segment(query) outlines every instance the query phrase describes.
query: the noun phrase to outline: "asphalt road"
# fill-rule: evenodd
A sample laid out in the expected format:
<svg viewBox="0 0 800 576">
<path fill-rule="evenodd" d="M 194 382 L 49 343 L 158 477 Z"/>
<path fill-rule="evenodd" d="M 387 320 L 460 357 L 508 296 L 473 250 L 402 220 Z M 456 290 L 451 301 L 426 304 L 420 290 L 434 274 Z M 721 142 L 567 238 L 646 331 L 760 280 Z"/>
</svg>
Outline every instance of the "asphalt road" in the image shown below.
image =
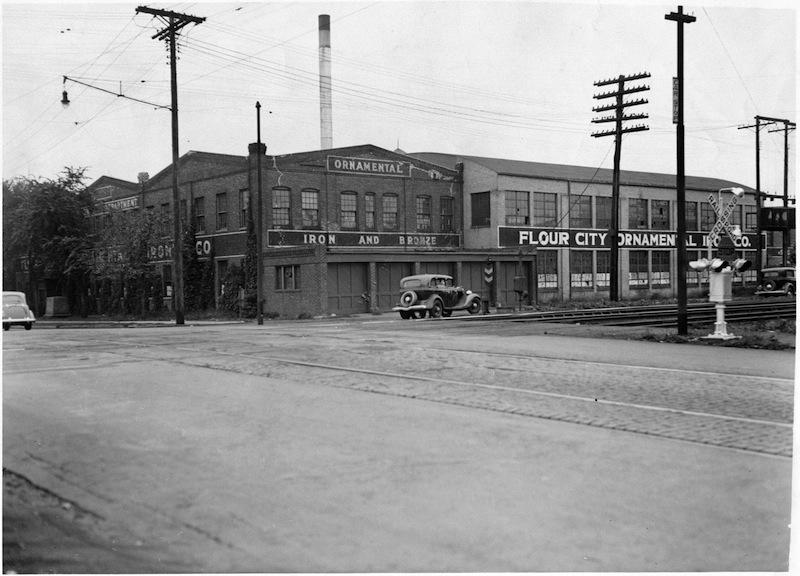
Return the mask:
<svg viewBox="0 0 800 576">
<path fill-rule="evenodd" d="M 160 328 L 13 330 L 3 337 L 4 570 L 70 572 L 194 572 L 785 571 L 789 567 L 794 357 L 791 351 L 761 351 L 575 337 L 577 327 L 441 321 L 365 319 Z"/>
</svg>

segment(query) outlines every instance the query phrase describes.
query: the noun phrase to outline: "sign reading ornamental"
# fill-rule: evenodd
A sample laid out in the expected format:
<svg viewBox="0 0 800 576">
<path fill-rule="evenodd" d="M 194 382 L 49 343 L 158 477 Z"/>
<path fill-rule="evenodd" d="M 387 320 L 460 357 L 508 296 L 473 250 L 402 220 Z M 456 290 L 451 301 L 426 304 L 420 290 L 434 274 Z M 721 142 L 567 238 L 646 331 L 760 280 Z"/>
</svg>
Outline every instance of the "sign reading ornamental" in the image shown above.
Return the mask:
<svg viewBox="0 0 800 576">
<path fill-rule="evenodd" d="M 400 177 L 410 177 L 410 164 L 406 162 L 390 160 L 367 158 L 360 158 L 333 156 L 327 156 L 327 169 L 329 172 L 376 175 Z"/>
</svg>

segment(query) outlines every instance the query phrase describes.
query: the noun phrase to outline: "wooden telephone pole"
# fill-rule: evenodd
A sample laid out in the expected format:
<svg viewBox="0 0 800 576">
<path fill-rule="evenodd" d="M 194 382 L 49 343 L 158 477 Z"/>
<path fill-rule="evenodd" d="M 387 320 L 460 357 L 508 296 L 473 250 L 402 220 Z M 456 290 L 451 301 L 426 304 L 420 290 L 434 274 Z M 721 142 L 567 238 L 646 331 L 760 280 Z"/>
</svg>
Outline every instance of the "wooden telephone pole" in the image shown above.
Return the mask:
<svg viewBox="0 0 800 576">
<path fill-rule="evenodd" d="M 173 288 L 176 324 L 184 325 L 183 249 L 182 232 L 182 225 L 180 215 L 180 196 L 178 178 L 179 144 L 178 133 L 178 114 L 176 52 L 176 37 L 182 28 L 192 23 L 199 24 L 206 19 L 170 11 L 139 6 L 135 9 L 137 13 L 146 13 L 160 18 L 165 22 L 166 27 L 154 35 L 153 39 L 168 40 L 170 59 L 171 87 L 172 150 L 173 223 Z"/>
<path fill-rule="evenodd" d="M 619 223 L 619 198 L 620 162 L 622 135 L 626 133 L 645 131 L 649 129 L 646 125 L 623 126 L 624 121 L 643 119 L 649 118 L 646 113 L 631 114 L 625 115 L 625 107 L 646 104 L 648 100 L 642 99 L 624 102 L 624 96 L 631 94 L 649 90 L 649 86 L 638 86 L 626 88 L 624 83 L 651 77 L 649 73 L 645 72 L 630 76 L 620 76 L 616 78 L 595 82 L 594 86 L 601 86 L 616 85 L 616 90 L 594 95 L 595 99 L 615 98 L 615 104 L 593 107 L 593 112 L 615 111 L 614 115 L 592 119 L 592 123 L 615 122 L 615 129 L 592 133 L 592 137 L 615 136 L 615 147 L 612 192 L 612 212 L 611 227 L 609 232 L 610 244 L 610 263 L 609 288 L 611 301 L 618 301 L 620 296 L 619 285 L 619 247 L 618 243 Z"/>
</svg>

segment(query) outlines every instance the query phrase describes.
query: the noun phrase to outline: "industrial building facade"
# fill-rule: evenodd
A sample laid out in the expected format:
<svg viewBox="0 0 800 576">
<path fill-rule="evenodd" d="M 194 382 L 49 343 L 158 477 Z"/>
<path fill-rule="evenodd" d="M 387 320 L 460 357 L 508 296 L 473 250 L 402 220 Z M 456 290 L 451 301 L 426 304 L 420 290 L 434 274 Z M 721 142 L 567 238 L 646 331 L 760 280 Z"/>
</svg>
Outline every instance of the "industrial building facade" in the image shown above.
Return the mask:
<svg viewBox="0 0 800 576">
<path fill-rule="evenodd" d="M 435 272 L 453 275 L 458 283 L 480 293 L 494 304 L 507 306 L 551 300 L 608 299 L 612 171 L 560 165 L 433 153 L 408 154 L 366 145 L 269 157 L 253 143 L 245 156 L 189 152 L 179 160 L 180 216 L 195 225 L 195 249 L 200 258 L 214 263 L 216 293 L 239 288 L 223 285 L 228 266 L 241 266 L 246 253 L 248 222 L 257 222 L 258 170 L 260 165 L 264 287 L 264 312 L 289 317 L 388 311 L 396 302 L 400 277 L 415 273 Z M 619 283 L 622 298 L 675 295 L 677 270 L 675 176 L 622 171 L 620 188 Z M 170 292 L 172 269 L 172 166 L 149 179 L 141 176 L 139 184 L 103 177 L 90 186 L 97 201 L 98 226 L 108 210 L 145 210 L 159 215 L 164 238 L 149 248 L 150 259 L 164 279 L 165 298 Z M 687 177 L 687 245 L 689 261 L 706 254 L 705 237 L 717 219 L 708 196 L 737 184 L 717 179 Z M 754 191 L 747 191 L 731 218 L 745 232 L 736 249 L 751 259 L 758 241 Z M 700 276 L 689 272 L 689 290 L 701 290 Z M 755 270 L 746 278 L 755 281 Z"/>
</svg>

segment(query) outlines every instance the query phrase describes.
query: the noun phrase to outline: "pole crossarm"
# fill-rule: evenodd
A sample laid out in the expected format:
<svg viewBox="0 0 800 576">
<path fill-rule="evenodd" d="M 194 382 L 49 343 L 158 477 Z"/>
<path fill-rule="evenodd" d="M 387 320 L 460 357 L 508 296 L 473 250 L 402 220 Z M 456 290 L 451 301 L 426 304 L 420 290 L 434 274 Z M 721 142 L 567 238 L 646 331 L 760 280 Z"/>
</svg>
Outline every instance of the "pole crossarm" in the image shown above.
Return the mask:
<svg viewBox="0 0 800 576">
<path fill-rule="evenodd" d="M 616 84 L 620 82 L 620 81 L 624 82 L 637 80 L 651 77 L 651 74 L 647 72 L 642 72 L 637 74 L 626 76 L 621 76 L 616 78 L 597 81 L 592 84 L 595 86 L 603 86 L 607 85 Z"/>
<path fill-rule="evenodd" d="M 167 27 L 153 35 L 151 39 L 165 40 L 176 34 L 187 25 L 192 23 L 199 24 L 205 21 L 206 17 L 198 17 L 166 10 L 156 9 L 143 6 L 136 7 L 136 13 L 146 13 L 163 19 Z"/>
<path fill-rule="evenodd" d="M 594 99 L 602 99 L 614 97 L 617 97 L 621 95 L 626 95 L 646 91 L 647 91 L 651 88 L 647 85 L 643 85 L 634 87 L 622 89 L 616 91 L 599 93 L 593 96 Z"/>
<path fill-rule="evenodd" d="M 594 112 L 602 112 L 612 110 L 616 110 L 622 107 L 635 106 L 649 103 L 648 99 L 637 99 L 639 100 L 625 101 L 620 104 L 610 104 L 602 106 L 593 107 L 592 110 Z"/>
<path fill-rule="evenodd" d="M 645 125 L 637 125 L 630 127 L 625 127 L 618 130 L 610 130 L 599 132 L 595 132 L 590 135 L 593 137 L 616 136 L 616 135 L 636 132 L 647 131 L 649 130 L 649 127 Z"/>
</svg>

